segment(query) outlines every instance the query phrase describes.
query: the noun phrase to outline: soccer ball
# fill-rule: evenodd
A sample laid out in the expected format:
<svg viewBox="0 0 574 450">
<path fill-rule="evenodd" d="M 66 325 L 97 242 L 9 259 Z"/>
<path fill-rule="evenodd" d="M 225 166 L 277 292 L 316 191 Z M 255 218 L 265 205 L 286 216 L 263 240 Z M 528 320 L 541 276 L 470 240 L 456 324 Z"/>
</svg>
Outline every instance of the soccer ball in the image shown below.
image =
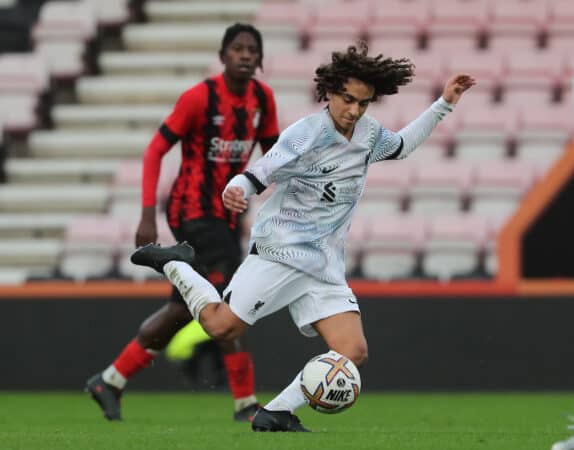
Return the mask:
<svg viewBox="0 0 574 450">
<path fill-rule="evenodd" d="M 361 387 L 360 373 L 354 363 L 344 356 L 334 351 L 330 352 L 316 356 L 307 362 L 301 373 L 300 383 L 302 391 L 309 406 L 317 411 L 330 414 L 342 412 L 352 406 L 356 401 L 359 395 Z"/>
</svg>

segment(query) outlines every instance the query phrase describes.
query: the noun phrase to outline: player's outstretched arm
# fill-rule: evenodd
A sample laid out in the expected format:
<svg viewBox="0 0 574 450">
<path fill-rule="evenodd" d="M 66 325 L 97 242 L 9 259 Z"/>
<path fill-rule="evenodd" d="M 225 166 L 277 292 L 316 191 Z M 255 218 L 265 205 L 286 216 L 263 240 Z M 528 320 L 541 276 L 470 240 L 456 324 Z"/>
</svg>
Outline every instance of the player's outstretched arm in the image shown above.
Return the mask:
<svg viewBox="0 0 574 450">
<path fill-rule="evenodd" d="M 247 209 L 248 203 L 243 188 L 236 186 L 228 186 L 225 190 L 222 196 L 223 202 L 225 207 L 230 210 L 237 213 L 242 213 Z"/>
<path fill-rule="evenodd" d="M 445 101 L 451 104 L 456 104 L 459 100 L 463 93 L 476 84 L 476 80 L 470 75 L 466 74 L 457 74 L 448 80 L 445 85 L 442 95 Z"/>
</svg>

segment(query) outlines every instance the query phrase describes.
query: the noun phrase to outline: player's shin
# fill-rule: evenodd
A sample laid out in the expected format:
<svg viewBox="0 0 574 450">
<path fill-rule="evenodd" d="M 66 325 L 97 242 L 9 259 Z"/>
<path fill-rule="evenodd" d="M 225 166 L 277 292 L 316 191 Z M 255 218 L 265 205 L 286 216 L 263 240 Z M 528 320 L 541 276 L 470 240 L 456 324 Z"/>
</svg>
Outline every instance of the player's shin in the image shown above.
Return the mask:
<svg viewBox="0 0 574 450">
<path fill-rule="evenodd" d="M 195 319 L 200 320 L 200 314 L 204 307 L 211 303 L 221 303 L 220 295 L 214 286 L 197 272 L 187 263 L 179 261 L 171 261 L 164 265 L 163 270 L 166 276 L 169 280 L 178 290 L 184 299 L 190 312 Z"/>
<path fill-rule="evenodd" d="M 278 395 L 263 407 L 269 411 L 289 411 L 292 413 L 300 407 L 306 404 L 305 398 L 300 386 L 301 372 L 299 372 L 291 383 Z"/>
</svg>

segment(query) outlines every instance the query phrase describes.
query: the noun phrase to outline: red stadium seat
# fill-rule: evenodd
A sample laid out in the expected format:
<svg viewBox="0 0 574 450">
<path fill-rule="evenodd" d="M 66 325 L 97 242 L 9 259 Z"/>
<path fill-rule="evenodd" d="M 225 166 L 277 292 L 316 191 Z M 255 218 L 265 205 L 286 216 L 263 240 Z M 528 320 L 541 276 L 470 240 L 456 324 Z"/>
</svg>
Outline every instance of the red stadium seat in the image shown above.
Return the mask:
<svg viewBox="0 0 574 450">
<path fill-rule="evenodd" d="M 522 109 L 519 117 L 518 130 L 516 137 L 516 157 L 522 160 L 534 161 L 548 168 L 563 152 L 567 141 L 574 136 L 574 123 L 572 119 L 572 105 L 564 103 L 551 106 Z"/>
<path fill-rule="evenodd" d="M 574 3 L 570 0 L 553 0 L 548 3 L 549 11 L 548 33 L 552 36 L 574 36 Z"/>
<path fill-rule="evenodd" d="M 535 49 L 543 43 L 548 17 L 547 3 L 543 1 L 532 1 L 512 0 L 500 1 L 490 0 L 490 16 L 487 26 L 488 46 L 491 50 L 512 52 L 518 49 L 529 50 Z"/>
<path fill-rule="evenodd" d="M 455 161 L 449 161 L 440 163 L 429 163 L 417 164 L 415 167 L 413 184 L 411 185 L 408 193 L 409 197 L 409 213 L 417 215 L 432 216 L 438 214 L 456 214 L 462 211 L 464 199 L 471 181 L 472 168 L 467 164 Z"/>
<path fill-rule="evenodd" d="M 373 22 L 369 33 L 372 38 L 395 36 L 409 36 L 415 38 L 420 38 L 426 34 L 430 19 L 430 4 L 425 0 L 413 1 L 390 0 L 385 3 L 384 7 L 378 6 L 376 1 L 373 13 Z"/>
<path fill-rule="evenodd" d="M 534 179 L 534 166 L 530 163 L 518 160 L 508 160 L 504 161 L 485 161 L 477 166 L 473 183 L 470 192 L 470 211 L 476 215 L 493 217 L 502 220 L 514 212 L 523 196 L 533 183 Z"/>
<path fill-rule="evenodd" d="M 487 222 L 485 218 L 469 215 L 454 215 L 452 216 L 439 216 L 430 220 L 428 226 L 428 236 L 423 247 L 423 255 L 422 268 L 425 275 L 431 277 L 435 277 L 441 280 L 449 280 L 456 277 L 470 277 L 476 274 L 480 268 L 480 256 L 485 246 L 487 235 Z"/>
<path fill-rule="evenodd" d="M 418 41 L 411 36 L 381 36 L 379 37 L 374 37 L 370 40 L 369 47 L 371 53 L 376 54 L 382 53 L 386 57 L 400 58 L 406 55 L 411 55 L 415 53 L 418 47 Z"/>
<path fill-rule="evenodd" d="M 503 58 L 498 53 L 490 51 L 481 51 L 465 52 L 459 51 L 446 54 L 444 60 L 444 76 L 451 76 L 457 73 L 468 73 L 473 75 L 477 81 L 477 85 L 473 87 L 469 94 L 475 94 L 478 90 L 483 98 L 485 90 L 491 93 L 502 84 L 504 72 Z M 462 101 L 466 103 L 466 94 Z"/>
<path fill-rule="evenodd" d="M 418 256 L 420 247 L 424 238 L 425 230 L 425 222 L 423 218 L 407 215 L 382 215 L 373 219 L 368 244 L 364 249 L 361 267 L 364 276 L 371 279 L 390 280 L 412 277 L 415 273 L 418 263 Z"/>
<path fill-rule="evenodd" d="M 566 61 L 563 54 L 547 51 L 514 51 L 509 53 L 505 61 L 506 68 L 505 83 L 507 89 L 511 89 L 514 87 L 541 87 L 548 88 L 561 83 L 565 75 Z"/>
<path fill-rule="evenodd" d="M 485 30 L 487 19 L 487 10 L 486 3 L 481 1 L 476 1 L 444 0 L 431 9 L 430 20 L 428 28 L 428 46 L 434 50 L 462 50 L 469 51 L 478 47 Z"/>
<path fill-rule="evenodd" d="M 324 5 L 317 5 L 314 9 L 313 15 L 314 19 L 309 25 L 307 31 L 311 40 L 312 41 L 319 38 L 344 36 L 350 40 L 355 40 L 366 35 L 371 15 L 371 4 L 366 0 L 345 1 L 337 0 L 329 3 L 328 8 Z"/>
<path fill-rule="evenodd" d="M 109 276 L 114 266 L 115 253 L 121 242 L 121 224 L 112 217 L 104 216 L 86 216 L 74 219 L 69 222 L 66 231 L 63 255 L 59 267 L 61 274 L 77 281 L 84 281 L 88 279 Z"/>
</svg>

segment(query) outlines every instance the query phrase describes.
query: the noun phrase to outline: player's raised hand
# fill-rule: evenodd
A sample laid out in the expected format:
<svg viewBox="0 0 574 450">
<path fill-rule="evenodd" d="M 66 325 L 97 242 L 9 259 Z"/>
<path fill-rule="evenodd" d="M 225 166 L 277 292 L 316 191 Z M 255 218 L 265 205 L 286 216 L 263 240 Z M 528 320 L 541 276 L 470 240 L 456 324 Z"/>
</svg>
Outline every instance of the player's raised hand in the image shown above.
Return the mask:
<svg viewBox="0 0 574 450">
<path fill-rule="evenodd" d="M 476 80 L 471 76 L 467 74 L 457 74 L 448 80 L 445 85 L 442 96 L 447 102 L 453 104 L 457 103 L 464 92 L 476 84 Z"/>
<path fill-rule="evenodd" d="M 243 213 L 247 208 L 248 202 L 245 198 L 243 188 L 235 186 L 231 186 L 226 188 L 222 196 L 224 205 L 228 209 L 237 213 Z"/>
</svg>

